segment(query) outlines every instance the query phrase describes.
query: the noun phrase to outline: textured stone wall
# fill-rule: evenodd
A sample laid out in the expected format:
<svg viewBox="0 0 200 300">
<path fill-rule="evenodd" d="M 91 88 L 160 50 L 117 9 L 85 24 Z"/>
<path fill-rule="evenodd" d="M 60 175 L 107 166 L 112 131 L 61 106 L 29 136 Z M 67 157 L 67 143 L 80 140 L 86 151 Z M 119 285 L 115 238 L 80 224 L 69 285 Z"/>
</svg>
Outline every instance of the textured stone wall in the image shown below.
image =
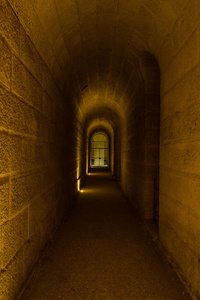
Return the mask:
<svg viewBox="0 0 200 300">
<path fill-rule="evenodd" d="M 66 182 L 70 175 L 66 170 L 70 155 L 65 140 L 67 123 L 64 118 L 65 100 L 52 75 L 38 53 L 9 4 L 3 0 L 0 4 L 0 121 L 0 299 L 5 300 L 14 299 L 17 291 L 37 260 L 40 253 L 58 225 L 69 203 L 69 190 L 70 184 Z"/>
<path fill-rule="evenodd" d="M 176 21 L 171 32 L 164 42 L 159 54 L 159 60 L 161 68 L 161 117 L 160 172 L 160 239 L 188 281 L 196 295 L 200 293 L 200 196 L 200 144 L 199 140 L 200 126 L 199 76 L 200 72 L 199 41 L 200 43 L 199 24 L 200 5 L 198 1 L 187 1 L 187 2 Z"/>
<path fill-rule="evenodd" d="M 144 81 L 144 98 L 145 124 L 144 136 L 145 150 L 144 160 L 145 168 L 143 182 L 143 197 L 141 198 L 143 203 L 143 216 L 147 219 L 154 219 L 158 224 L 159 214 L 159 197 L 158 193 L 159 187 L 159 161 L 160 127 L 160 72 L 158 64 L 154 56 L 148 52 L 144 52 L 140 58 L 140 66 Z"/>
<path fill-rule="evenodd" d="M 148 219 L 153 219 L 154 211 L 154 188 L 155 182 L 159 185 L 159 143 L 160 109 L 160 77 L 159 68 L 155 58 L 148 52 L 143 52 L 139 59 L 140 65 L 132 76 L 132 80 L 129 84 L 134 82 L 135 89 L 129 100 L 125 113 L 126 117 L 123 123 L 121 161 L 122 159 L 122 188 L 134 206 L 143 218 Z"/>
<path fill-rule="evenodd" d="M 121 180 L 122 188 L 135 208 L 141 213 L 144 211 L 143 196 L 144 185 L 145 179 L 145 135 L 145 107 L 144 86 L 142 78 L 139 74 L 135 74 L 135 82 L 137 82 L 133 96 L 134 104 L 130 102 L 126 112 L 126 124 L 124 124 L 121 137 L 122 139 L 121 146 L 122 144 L 121 158 L 121 162 L 122 166 L 121 171 Z"/>
</svg>

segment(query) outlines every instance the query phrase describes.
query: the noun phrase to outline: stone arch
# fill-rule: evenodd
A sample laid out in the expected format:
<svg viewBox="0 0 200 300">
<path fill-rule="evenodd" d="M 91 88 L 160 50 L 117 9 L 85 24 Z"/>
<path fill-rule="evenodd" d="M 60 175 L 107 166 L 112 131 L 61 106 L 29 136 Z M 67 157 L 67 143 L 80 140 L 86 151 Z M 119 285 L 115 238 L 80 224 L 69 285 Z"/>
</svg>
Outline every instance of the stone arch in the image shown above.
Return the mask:
<svg viewBox="0 0 200 300">
<path fill-rule="evenodd" d="M 91 155 L 92 139 L 99 135 L 100 135 L 104 136 L 106 140 L 105 139 L 106 144 L 105 146 L 108 150 L 103 149 L 99 149 L 99 154 L 100 158 L 99 159 L 99 164 L 95 168 L 104 166 L 104 163 L 103 164 L 100 160 L 104 159 L 104 162 L 106 161 L 106 169 L 109 170 L 111 169 L 110 160 L 111 162 L 111 137 L 108 131 L 103 127 L 96 127 L 91 133 L 89 137 L 89 148 L 88 152 L 89 156 L 88 163 L 89 161 L 89 167 L 88 165 L 89 172 L 92 168 L 91 161 Z M 98 146 L 102 148 L 102 146 L 100 145 Z M 106 150 L 108 153 L 105 153 Z M 103 153 L 100 153 L 100 152 L 105 152 Z M 101 157 L 102 155 L 103 154 L 103 157 Z"/>
<path fill-rule="evenodd" d="M 95 118 L 90 124 L 87 129 L 87 135 L 86 154 L 86 174 L 89 168 L 89 141 L 92 134 L 96 131 L 102 131 L 106 133 L 109 137 L 109 141 L 110 147 L 109 145 L 110 151 L 110 170 L 113 175 L 114 175 L 115 166 L 114 163 L 115 156 L 114 145 L 114 140 L 115 138 L 114 133 L 115 131 L 113 127 L 113 124 L 108 121 L 109 120 L 104 119 L 100 119 L 96 120 Z"/>
</svg>

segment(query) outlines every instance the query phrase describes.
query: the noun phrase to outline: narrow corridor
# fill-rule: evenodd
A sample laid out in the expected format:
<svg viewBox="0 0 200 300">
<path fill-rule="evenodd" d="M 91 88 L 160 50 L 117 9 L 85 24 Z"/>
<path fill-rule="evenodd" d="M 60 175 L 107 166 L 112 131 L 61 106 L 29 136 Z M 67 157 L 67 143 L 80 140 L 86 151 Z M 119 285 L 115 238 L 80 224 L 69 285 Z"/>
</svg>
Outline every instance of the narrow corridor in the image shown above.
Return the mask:
<svg viewBox="0 0 200 300">
<path fill-rule="evenodd" d="M 134 212 L 129 206 L 113 178 L 109 173 L 100 173 L 88 175 L 83 188 L 83 192 L 79 194 L 77 202 L 70 215 L 70 217 L 63 221 L 57 233 L 49 250 L 22 299 L 33 300 L 80 299 L 119 300 L 140 299 L 158 299 L 181 300 L 190 298 L 171 267 L 166 261 L 149 235 L 146 231 L 143 224 Z"/>
</svg>

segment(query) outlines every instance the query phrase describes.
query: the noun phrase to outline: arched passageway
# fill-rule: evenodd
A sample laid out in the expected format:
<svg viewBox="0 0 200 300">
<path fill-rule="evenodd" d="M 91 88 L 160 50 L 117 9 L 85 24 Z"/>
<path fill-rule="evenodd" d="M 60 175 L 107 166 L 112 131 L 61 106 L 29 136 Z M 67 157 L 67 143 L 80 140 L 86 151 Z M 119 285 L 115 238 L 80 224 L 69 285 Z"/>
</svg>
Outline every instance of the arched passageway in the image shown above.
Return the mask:
<svg viewBox="0 0 200 300">
<path fill-rule="evenodd" d="M 100 132 L 93 133 L 90 139 L 90 147 L 89 151 L 90 155 L 89 164 L 89 168 L 105 168 L 109 169 L 110 167 L 110 140 L 106 133 L 99 131 Z"/>
<path fill-rule="evenodd" d="M 77 194 L 82 188 L 89 172 L 90 160 L 90 138 L 93 133 L 99 131 L 105 132 L 109 137 L 110 142 L 109 161 L 110 170 L 126 197 L 143 221 L 149 224 L 157 223 L 158 238 L 164 250 L 181 277 L 187 284 L 193 299 L 199 298 L 200 292 L 200 269 L 199 264 L 200 250 L 199 235 L 200 231 L 199 178 L 200 171 L 199 154 L 199 132 L 200 128 L 199 115 L 199 23 L 200 5 L 197 0 L 168 0 L 164 1 L 136 0 L 67 1 L 49 0 L 1 0 L 0 8 L 0 185 L 0 297 L 4 300 L 13 300 L 38 261 L 43 250 L 52 238 L 63 218 L 69 211 Z"/>
</svg>

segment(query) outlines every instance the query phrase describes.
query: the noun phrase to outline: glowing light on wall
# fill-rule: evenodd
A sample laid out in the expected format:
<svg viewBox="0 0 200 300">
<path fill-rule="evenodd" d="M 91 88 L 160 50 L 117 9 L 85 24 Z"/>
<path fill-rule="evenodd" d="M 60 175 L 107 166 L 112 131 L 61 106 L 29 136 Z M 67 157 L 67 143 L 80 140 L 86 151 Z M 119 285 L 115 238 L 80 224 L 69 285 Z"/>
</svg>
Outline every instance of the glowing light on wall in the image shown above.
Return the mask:
<svg viewBox="0 0 200 300">
<path fill-rule="evenodd" d="M 80 174 L 81 170 L 80 169 L 80 160 L 81 154 L 80 156 L 81 146 L 81 139 L 80 130 L 78 130 L 78 125 L 77 128 L 77 146 L 76 153 L 77 169 L 76 173 L 77 183 L 77 191 L 80 191 L 81 183 L 81 178 Z"/>
<path fill-rule="evenodd" d="M 80 191 L 80 179 L 77 179 L 77 190 Z"/>
</svg>

